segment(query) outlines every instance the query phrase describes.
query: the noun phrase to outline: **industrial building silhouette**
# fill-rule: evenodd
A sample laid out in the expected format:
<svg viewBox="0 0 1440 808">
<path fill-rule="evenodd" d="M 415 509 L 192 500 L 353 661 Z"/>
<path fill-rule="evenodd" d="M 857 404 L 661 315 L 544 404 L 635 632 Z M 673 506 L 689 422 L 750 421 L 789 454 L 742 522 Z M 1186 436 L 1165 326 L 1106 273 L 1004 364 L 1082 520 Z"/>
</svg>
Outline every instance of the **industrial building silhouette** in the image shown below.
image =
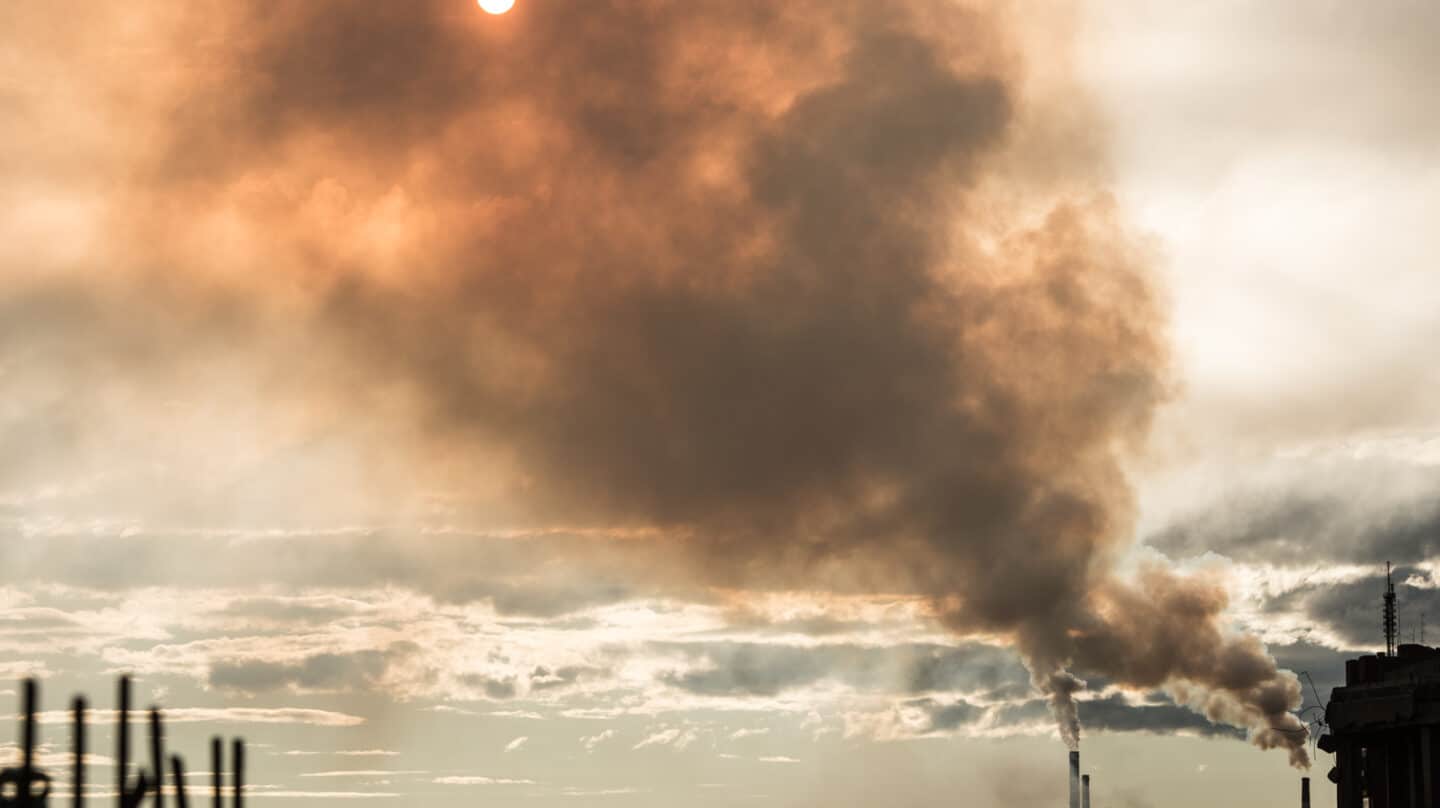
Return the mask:
<svg viewBox="0 0 1440 808">
<path fill-rule="evenodd" d="M 1324 714 L 1328 731 L 1319 738 L 1318 748 L 1335 755 L 1336 764 L 1328 774 L 1337 789 L 1337 808 L 1430 808 L 1440 805 L 1440 683 L 1440 650 L 1420 644 L 1396 644 L 1397 618 L 1393 580 L 1388 567 L 1382 619 L 1386 643 L 1386 651 L 1345 661 L 1345 685 L 1334 688 Z"/>
</svg>

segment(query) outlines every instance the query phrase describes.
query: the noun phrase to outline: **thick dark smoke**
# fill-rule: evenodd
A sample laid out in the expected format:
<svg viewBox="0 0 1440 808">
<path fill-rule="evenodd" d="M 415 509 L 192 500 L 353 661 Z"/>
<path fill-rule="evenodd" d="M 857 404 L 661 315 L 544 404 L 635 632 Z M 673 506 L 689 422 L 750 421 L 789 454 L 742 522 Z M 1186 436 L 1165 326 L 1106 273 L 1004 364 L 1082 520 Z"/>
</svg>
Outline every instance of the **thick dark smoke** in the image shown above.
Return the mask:
<svg viewBox="0 0 1440 808">
<path fill-rule="evenodd" d="M 1013 636 L 1055 709 L 1066 742 L 1079 741 L 1073 696 L 1087 672 L 1136 687 L 1166 686 L 1211 718 L 1249 728 L 1256 742 L 1304 759 L 1298 687 L 1253 641 L 1221 633 L 1222 587 L 1152 571 L 1130 585 L 1110 572 L 1132 525 L 1123 458 L 1141 443 L 1168 383 L 1164 320 L 1145 262 L 1095 178 L 1084 97 L 1044 87 L 1015 17 L 944 1 L 529 0 L 503 19 L 480 16 L 468 0 L 381 2 L 222 3 L 168 19 L 174 65 L 153 109 L 164 115 L 163 135 L 138 147 L 113 222 L 124 264 L 259 311 L 255 321 L 305 334 L 304 360 L 277 399 L 355 418 L 400 411 L 418 423 L 405 457 L 419 476 L 488 492 L 510 520 L 651 532 L 687 578 L 725 586 L 919 589 L 959 633 Z"/>
</svg>

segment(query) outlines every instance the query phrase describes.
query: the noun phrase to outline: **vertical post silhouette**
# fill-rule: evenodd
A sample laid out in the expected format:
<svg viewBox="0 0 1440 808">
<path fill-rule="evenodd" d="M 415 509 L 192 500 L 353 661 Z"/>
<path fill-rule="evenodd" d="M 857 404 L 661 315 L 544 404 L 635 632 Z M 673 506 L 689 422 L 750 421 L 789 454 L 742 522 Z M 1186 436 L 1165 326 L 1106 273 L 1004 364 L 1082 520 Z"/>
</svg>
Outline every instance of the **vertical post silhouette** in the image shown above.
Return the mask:
<svg viewBox="0 0 1440 808">
<path fill-rule="evenodd" d="M 223 761 L 223 740 L 219 735 L 211 738 L 211 768 L 213 793 L 212 800 L 212 808 L 223 808 L 222 783 Z"/>
<path fill-rule="evenodd" d="M 150 711 L 150 720 L 152 769 L 154 773 L 154 808 L 163 808 L 164 804 L 163 793 L 163 787 L 165 766 L 163 724 L 160 711 L 158 706 L 153 706 Z"/>
<path fill-rule="evenodd" d="M 122 676 L 118 681 L 115 737 L 116 753 L 115 795 L 117 808 L 148 808 L 153 794 L 153 808 L 165 808 L 165 782 L 168 776 L 174 783 L 172 808 L 189 808 L 185 761 L 180 755 L 166 755 L 163 713 L 157 705 L 149 709 L 151 765 L 145 766 L 136 761 L 134 779 L 130 777 L 131 762 L 130 712 L 133 682 L 130 676 Z M 39 768 L 39 685 L 34 679 L 26 679 L 21 688 L 19 766 L 0 770 L 0 808 L 46 808 L 53 782 L 51 775 Z M 72 789 L 71 808 L 84 808 L 87 795 L 88 701 L 78 694 L 71 702 Z M 224 738 L 215 735 L 211 742 L 213 808 L 224 808 Z M 245 783 L 245 754 L 243 738 L 233 738 L 231 772 L 234 808 L 243 808 Z"/>
<path fill-rule="evenodd" d="M 150 782 L 146 772 L 142 771 L 137 774 L 137 784 L 133 791 L 121 793 L 119 797 L 121 808 L 138 808 L 145 798 L 150 788 Z"/>
<path fill-rule="evenodd" d="M 36 708 L 38 687 L 33 679 L 26 679 L 23 686 L 22 729 L 22 761 L 19 781 L 17 785 L 17 803 L 20 808 L 31 808 L 33 802 L 34 758 L 36 742 Z"/>
<path fill-rule="evenodd" d="M 188 808 L 188 801 L 186 793 L 184 764 L 181 757 L 177 755 L 171 757 L 172 778 L 174 782 L 176 808 Z"/>
<path fill-rule="evenodd" d="M 86 700 L 78 695 L 72 702 L 72 711 L 73 783 L 72 805 L 76 808 L 83 808 L 85 784 L 85 759 L 87 742 L 86 735 Z"/>
<path fill-rule="evenodd" d="M 130 690 L 130 677 L 124 674 L 120 679 L 118 687 L 118 710 L 116 730 L 117 759 L 116 766 L 116 789 L 122 802 L 126 802 L 128 793 L 127 786 L 130 747 L 129 724 Z"/>
<path fill-rule="evenodd" d="M 233 769 L 232 778 L 234 791 L 233 800 L 233 808 L 243 808 L 244 768 L 244 748 L 243 741 L 237 738 L 232 741 L 232 765 Z"/>
</svg>

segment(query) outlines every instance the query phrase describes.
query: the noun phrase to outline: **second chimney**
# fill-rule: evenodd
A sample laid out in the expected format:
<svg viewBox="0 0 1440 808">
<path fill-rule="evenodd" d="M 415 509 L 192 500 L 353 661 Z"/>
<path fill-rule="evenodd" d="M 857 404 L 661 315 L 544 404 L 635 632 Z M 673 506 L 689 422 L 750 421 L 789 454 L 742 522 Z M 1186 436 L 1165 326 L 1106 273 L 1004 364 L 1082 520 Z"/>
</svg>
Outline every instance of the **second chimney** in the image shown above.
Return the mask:
<svg viewBox="0 0 1440 808">
<path fill-rule="evenodd" d="M 1081 808 L 1080 801 L 1080 759 L 1078 750 L 1069 751 L 1069 808 Z"/>
<path fill-rule="evenodd" d="M 1090 774 L 1086 774 L 1081 777 L 1082 803 L 1081 808 L 1091 808 L 1090 787 L 1091 782 Z M 1307 804 L 1304 808 L 1310 808 Z"/>
<path fill-rule="evenodd" d="M 1301 782 L 1301 808 L 1311 808 L 1310 791 L 1310 777 L 1302 777 Z"/>
</svg>

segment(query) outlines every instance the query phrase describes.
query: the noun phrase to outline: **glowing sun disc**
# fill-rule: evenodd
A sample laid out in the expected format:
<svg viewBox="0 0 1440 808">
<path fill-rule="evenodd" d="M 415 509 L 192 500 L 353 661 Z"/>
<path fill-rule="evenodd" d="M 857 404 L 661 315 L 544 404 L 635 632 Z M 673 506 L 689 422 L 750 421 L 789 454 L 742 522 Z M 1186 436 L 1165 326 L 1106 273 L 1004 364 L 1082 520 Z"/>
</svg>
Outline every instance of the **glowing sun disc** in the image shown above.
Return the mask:
<svg viewBox="0 0 1440 808">
<path fill-rule="evenodd" d="M 486 12 L 493 15 L 499 15 L 504 14 L 512 9 L 516 0 L 478 0 L 480 7 Z"/>
</svg>

